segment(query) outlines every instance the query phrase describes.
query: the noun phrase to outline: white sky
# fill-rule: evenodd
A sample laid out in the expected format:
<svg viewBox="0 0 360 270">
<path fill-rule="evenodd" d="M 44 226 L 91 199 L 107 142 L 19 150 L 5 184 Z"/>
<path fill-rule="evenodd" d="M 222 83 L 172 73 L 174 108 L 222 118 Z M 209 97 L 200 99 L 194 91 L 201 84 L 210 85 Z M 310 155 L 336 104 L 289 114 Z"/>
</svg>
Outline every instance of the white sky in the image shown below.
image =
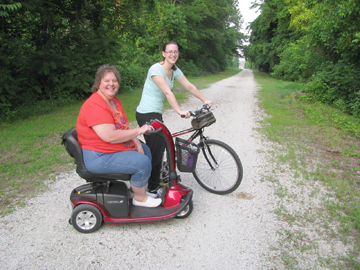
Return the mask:
<svg viewBox="0 0 360 270">
<path fill-rule="evenodd" d="M 247 32 L 246 28 L 249 24 L 250 23 L 256 19 L 260 14 L 258 11 L 256 14 L 256 10 L 258 9 L 250 9 L 250 8 L 255 0 L 239 0 L 239 5 L 238 5 L 241 15 L 243 16 L 244 22 L 242 25 L 242 27 L 241 32 L 247 35 L 251 34 Z M 240 58 L 241 61 L 245 60 L 244 58 Z M 246 41 L 244 44 L 248 44 Z"/>
<path fill-rule="evenodd" d="M 241 14 L 242 14 L 244 21 L 241 32 L 247 34 L 246 28 L 250 22 L 254 21 L 260 13 L 255 13 L 256 9 L 249 10 L 252 5 L 252 2 L 256 1 L 254 0 L 239 0 L 239 9 Z"/>
</svg>

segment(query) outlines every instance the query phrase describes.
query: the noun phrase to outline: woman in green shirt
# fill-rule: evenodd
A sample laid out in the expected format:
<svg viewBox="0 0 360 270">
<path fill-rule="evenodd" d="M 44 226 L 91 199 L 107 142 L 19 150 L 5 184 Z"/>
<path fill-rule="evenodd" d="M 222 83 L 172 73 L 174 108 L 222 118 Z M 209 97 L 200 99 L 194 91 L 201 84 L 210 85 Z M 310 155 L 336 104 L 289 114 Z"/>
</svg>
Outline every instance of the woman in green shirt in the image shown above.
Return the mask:
<svg viewBox="0 0 360 270">
<path fill-rule="evenodd" d="M 205 104 L 212 106 L 212 102 L 206 99 L 194 85 L 190 83 L 179 68 L 175 64 L 179 56 L 179 51 L 177 43 L 174 41 L 170 41 L 163 46 L 162 54 L 163 58 L 160 62 L 156 63 L 150 67 L 144 86 L 141 99 L 136 111 L 136 118 L 140 127 L 152 119 L 157 119 L 162 121 L 163 103 L 165 96 L 174 110 L 181 116 L 187 118 L 191 117 L 189 111 L 183 111 L 180 107 L 174 95 L 171 90 L 173 88 L 174 80 L 176 80 L 190 93 L 199 99 Z M 155 193 L 159 190 L 159 185 L 162 154 L 165 148 L 165 145 L 163 139 L 153 133 L 152 135 L 144 135 L 145 140 L 151 151 L 152 155 L 152 172 L 148 184 L 148 188 L 150 192 Z"/>
</svg>

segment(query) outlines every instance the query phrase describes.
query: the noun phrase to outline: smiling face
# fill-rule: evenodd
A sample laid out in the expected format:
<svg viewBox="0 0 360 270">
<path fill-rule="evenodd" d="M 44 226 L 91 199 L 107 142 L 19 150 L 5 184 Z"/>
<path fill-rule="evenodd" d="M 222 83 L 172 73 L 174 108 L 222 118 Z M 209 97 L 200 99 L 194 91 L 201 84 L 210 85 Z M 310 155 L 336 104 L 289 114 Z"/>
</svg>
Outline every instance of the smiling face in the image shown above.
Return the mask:
<svg viewBox="0 0 360 270">
<path fill-rule="evenodd" d="M 117 79 L 117 78 L 113 72 L 109 72 L 105 73 L 100 82 L 98 89 L 98 93 L 107 101 L 111 101 L 113 97 L 115 97 L 119 87 L 119 83 Z"/>
<path fill-rule="evenodd" d="M 169 63 L 169 64 L 173 65 L 175 64 L 177 60 L 179 55 L 178 52 L 178 46 L 175 44 L 169 44 L 165 46 L 165 51 L 162 52 L 163 58 L 164 56 L 164 61 Z"/>
</svg>

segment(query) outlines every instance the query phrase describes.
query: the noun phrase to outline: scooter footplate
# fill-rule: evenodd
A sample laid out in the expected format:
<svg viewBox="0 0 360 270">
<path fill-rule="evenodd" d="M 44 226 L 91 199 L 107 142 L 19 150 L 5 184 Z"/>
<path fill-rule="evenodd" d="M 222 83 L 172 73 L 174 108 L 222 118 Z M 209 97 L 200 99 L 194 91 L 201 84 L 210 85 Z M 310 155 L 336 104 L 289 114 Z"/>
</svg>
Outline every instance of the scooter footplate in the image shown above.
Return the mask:
<svg viewBox="0 0 360 270">
<path fill-rule="evenodd" d="M 193 192 L 192 191 L 187 195 L 182 197 L 185 199 L 178 205 L 168 208 L 164 208 L 160 206 L 155 208 L 150 208 L 134 206 L 130 204 L 131 210 L 130 208 L 131 216 L 125 218 L 109 219 L 111 220 L 104 219 L 105 224 L 113 224 L 140 223 L 159 222 L 168 220 L 177 216 L 186 206 L 191 201 Z"/>
<path fill-rule="evenodd" d="M 127 218 L 123 218 L 108 220 L 104 220 L 105 224 L 118 224 L 135 223 L 139 223 L 158 222 L 165 221 L 172 218 L 176 215 L 177 206 L 165 209 L 161 207 L 153 208 L 147 208 L 143 207 L 131 206 L 131 216 Z"/>
<path fill-rule="evenodd" d="M 165 208 L 165 209 L 161 207 L 151 208 L 141 207 L 132 205 L 131 208 L 131 214 L 132 218 L 145 218 L 156 217 L 167 216 L 172 213 L 176 214 L 175 213 L 177 206 L 176 206 L 169 208 Z"/>
</svg>

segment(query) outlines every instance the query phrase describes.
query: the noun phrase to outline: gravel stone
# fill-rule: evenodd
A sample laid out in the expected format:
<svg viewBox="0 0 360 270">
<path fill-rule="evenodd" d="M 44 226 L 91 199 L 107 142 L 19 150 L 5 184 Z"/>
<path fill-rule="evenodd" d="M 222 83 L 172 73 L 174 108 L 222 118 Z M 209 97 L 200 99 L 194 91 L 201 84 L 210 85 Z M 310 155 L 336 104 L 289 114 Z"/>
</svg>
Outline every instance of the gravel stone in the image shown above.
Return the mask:
<svg viewBox="0 0 360 270">
<path fill-rule="evenodd" d="M 264 172 L 270 167 L 264 149 L 268 149 L 269 145 L 256 130 L 261 113 L 257 106 L 256 92 L 258 88 L 254 81 L 252 71 L 245 69 L 236 75 L 218 82 L 201 91 L 208 99 L 213 101 L 213 113 L 218 121 L 204 131 L 209 138 L 221 140 L 233 147 L 242 161 L 244 173 L 243 180 L 239 188 L 229 195 L 216 195 L 203 190 L 190 173 L 181 173 L 182 183 L 194 190 L 193 202 L 194 210 L 188 219 L 175 219 L 155 224 L 103 225 L 97 232 L 90 234 L 83 234 L 76 231 L 68 222 L 72 211 L 69 198 L 72 189 L 86 182 L 74 172 L 64 173 L 57 177 L 56 181 L 49 183 L 49 189 L 36 197 L 28 200 L 26 205 L 0 219 L 0 264 L 2 269 L 183 269 L 268 269 L 272 267 L 269 258 L 277 255 L 277 251 L 270 248 L 278 241 L 277 232 L 281 226 L 274 213 L 274 191 L 265 183 L 261 181 Z M 164 120 L 172 133 L 190 127 L 190 119 L 183 119 L 171 109 L 164 113 Z M 203 104 L 193 96 L 188 101 L 181 105 L 183 110 L 194 110 Z"/>
</svg>

